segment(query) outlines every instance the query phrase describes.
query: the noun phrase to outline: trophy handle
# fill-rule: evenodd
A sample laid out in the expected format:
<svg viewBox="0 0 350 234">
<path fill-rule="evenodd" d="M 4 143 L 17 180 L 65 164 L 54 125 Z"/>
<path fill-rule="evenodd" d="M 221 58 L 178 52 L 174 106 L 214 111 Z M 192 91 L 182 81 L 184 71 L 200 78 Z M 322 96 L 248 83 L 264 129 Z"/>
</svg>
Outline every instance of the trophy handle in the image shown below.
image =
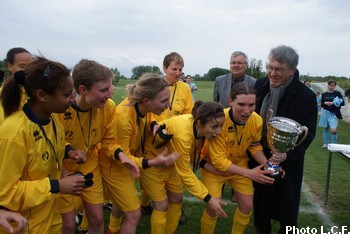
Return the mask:
<svg viewBox="0 0 350 234">
<path fill-rule="evenodd" d="M 308 134 L 308 128 L 306 126 L 302 126 L 301 128 L 303 132 L 303 134 L 299 142 L 297 142 L 295 146 L 294 147 L 294 148 L 297 147 L 304 141 Z"/>
</svg>

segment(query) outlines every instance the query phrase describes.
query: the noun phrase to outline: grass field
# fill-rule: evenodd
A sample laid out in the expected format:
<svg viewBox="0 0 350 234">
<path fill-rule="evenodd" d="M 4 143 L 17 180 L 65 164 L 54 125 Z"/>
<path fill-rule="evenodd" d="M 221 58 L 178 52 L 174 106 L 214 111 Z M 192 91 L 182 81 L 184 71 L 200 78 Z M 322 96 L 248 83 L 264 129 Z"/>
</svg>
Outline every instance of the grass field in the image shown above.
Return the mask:
<svg viewBox="0 0 350 234">
<path fill-rule="evenodd" d="M 346 159 L 336 154 L 333 155 L 330 189 L 328 204 L 324 206 L 324 199 L 328 157 L 328 151 L 322 148 L 322 129 L 318 127 L 315 139 L 309 148 L 305 156 L 304 179 L 302 197 L 300 208 L 298 224 L 299 228 L 316 228 L 318 233 L 320 233 L 320 226 L 324 227 L 323 231 L 330 232 L 330 228 L 335 225 L 339 227 L 343 226 L 347 226 L 349 232 L 350 226 L 350 159 Z M 204 204 L 185 191 L 184 193 L 185 199 L 183 205 L 188 220 L 185 225 L 179 225 L 177 233 L 200 233 L 200 219 L 204 208 Z M 232 220 L 233 215 L 236 205 L 229 201 L 230 197 L 230 190 L 226 187 L 223 198 L 229 203 L 225 208 L 230 217 L 218 220 L 215 233 L 225 234 L 231 232 Z M 206 101 L 212 100 L 213 82 L 206 81 L 196 82 L 199 89 L 196 93 L 196 98 Z M 339 131 L 339 144 L 350 144 L 350 124 L 340 120 Z M 117 104 L 125 97 L 125 85 L 134 81 L 121 80 L 116 90 L 114 98 Z M 144 215 L 141 220 L 136 233 L 150 233 L 150 216 Z M 252 219 L 245 233 L 254 233 L 253 221 Z M 106 212 L 106 225 L 108 224 L 109 212 L 107 209 Z M 277 225 L 273 223 L 274 233 L 277 229 Z"/>
</svg>

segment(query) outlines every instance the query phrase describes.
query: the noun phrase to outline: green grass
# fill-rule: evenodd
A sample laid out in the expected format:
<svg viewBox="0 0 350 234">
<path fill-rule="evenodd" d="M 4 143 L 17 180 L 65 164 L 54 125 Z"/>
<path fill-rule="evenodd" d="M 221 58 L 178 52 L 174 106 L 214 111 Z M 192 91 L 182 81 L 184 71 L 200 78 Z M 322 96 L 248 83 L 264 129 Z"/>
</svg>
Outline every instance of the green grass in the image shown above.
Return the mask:
<svg viewBox="0 0 350 234">
<path fill-rule="evenodd" d="M 350 166 L 350 160 L 335 154 L 333 155 L 330 189 L 328 200 L 328 204 L 324 206 L 324 199 L 328 157 L 328 151 L 322 148 L 322 128 L 318 127 L 315 139 L 307 151 L 305 156 L 304 177 L 304 188 L 308 188 L 309 192 L 303 192 L 301 201 L 298 224 L 299 228 L 317 228 L 319 234 L 321 225 L 325 227 L 325 231 L 331 231 L 327 225 L 329 220 L 333 224 L 339 227 L 350 224 L 350 176 L 349 172 Z M 185 225 L 179 225 L 177 233 L 200 233 L 200 220 L 204 207 L 204 203 L 194 199 L 185 199 L 183 206 L 188 220 Z M 219 219 L 217 223 L 215 233 L 230 233 L 231 229 L 233 216 L 236 205 L 229 201 L 230 197 L 230 189 L 225 187 L 223 198 L 228 201 L 228 205 L 224 208 L 230 217 L 223 219 Z M 199 88 L 196 94 L 196 98 L 206 101 L 212 100 L 213 81 L 194 81 Z M 339 129 L 339 144 L 349 144 L 350 134 L 350 124 L 340 120 Z M 125 85 L 136 81 L 125 80 L 121 80 L 117 87 L 114 98 L 116 104 L 120 103 L 122 95 L 125 98 Z M 150 233 L 150 216 L 143 215 L 137 229 L 137 233 Z M 254 233 L 253 216 L 245 233 Z M 273 222 L 273 231 L 275 234 L 278 229 L 276 222 Z M 106 210 L 106 216 L 105 224 L 108 225 L 109 211 Z M 186 190 L 183 195 L 187 198 L 193 197 Z M 326 216 L 326 218 L 316 208 L 321 208 Z"/>
</svg>

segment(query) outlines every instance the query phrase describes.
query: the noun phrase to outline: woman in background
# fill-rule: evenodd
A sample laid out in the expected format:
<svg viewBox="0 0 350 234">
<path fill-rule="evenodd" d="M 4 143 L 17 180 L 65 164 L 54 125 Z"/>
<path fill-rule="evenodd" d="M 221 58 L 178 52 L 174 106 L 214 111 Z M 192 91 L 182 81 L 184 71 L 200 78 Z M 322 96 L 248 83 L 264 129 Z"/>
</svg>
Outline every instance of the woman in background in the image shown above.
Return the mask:
<svg viewBox="0 0 350 234">
<path fill-rule="evenodd" d="M 16 47 L 9 50 L 6 57 L 6 68 L 8 69 L 10 76 L 9 78 L 10 80 L 14 73 L 20 70 L 24 70 L 27 65 L 31 63 L 34 59 L 32 55 L 25 49 L 20 47 Z M 27 102 L 27 98 L 28 98 L 22 86 L 21 93 L 21 103 L 19 108 L 20 108 Z M 4 114 L 2 106 L 0 106 L 0 124 L 3 122 L 4 118 Z"/>
</svg>

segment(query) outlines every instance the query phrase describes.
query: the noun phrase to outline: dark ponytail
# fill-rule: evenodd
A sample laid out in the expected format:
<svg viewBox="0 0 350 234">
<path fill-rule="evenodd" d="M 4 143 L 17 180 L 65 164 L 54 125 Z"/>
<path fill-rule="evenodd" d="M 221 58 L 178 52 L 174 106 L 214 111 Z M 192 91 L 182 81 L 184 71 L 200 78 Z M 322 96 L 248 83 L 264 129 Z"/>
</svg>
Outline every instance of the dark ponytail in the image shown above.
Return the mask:
<svg viewBox="0 0 350 234">
<path fill-rule="evenodd" d="M 1 97 L 1 103 L 4 110 L 4 114 L 5 118 L 12 114 L 14 112 L 19 109 L 21 101 L 22 91 L 20 87 L 24 85 L 25 77 L 24 71 L 18 71 L 11 76 L 14 76 L 6 80 L 1 92 L 0 99 Z"/>
</svg>

